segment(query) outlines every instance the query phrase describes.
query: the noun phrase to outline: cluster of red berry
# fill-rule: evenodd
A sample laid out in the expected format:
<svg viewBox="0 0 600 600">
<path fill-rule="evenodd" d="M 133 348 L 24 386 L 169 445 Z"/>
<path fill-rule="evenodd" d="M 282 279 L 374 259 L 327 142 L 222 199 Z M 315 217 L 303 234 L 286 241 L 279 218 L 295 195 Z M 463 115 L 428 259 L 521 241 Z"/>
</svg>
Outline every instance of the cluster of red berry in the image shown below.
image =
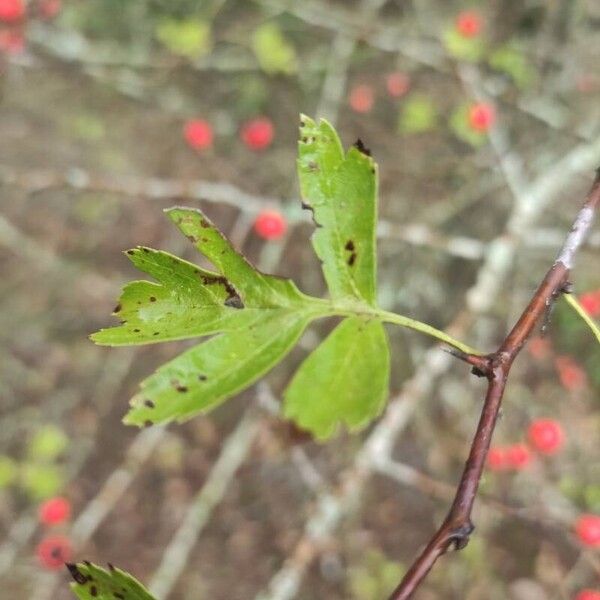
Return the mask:
<svg viewBox="0 0 600 600">
<path fill-rule="evenodd" d="M 17 54 L 23 51 L 25 47 L 25 41 L 23 27 L 26 21 L 29 16 L 36 16 L 42 19 L 47 20 L 52 19 L 57 16 L 61 9 L 61 0 L 37 0 L 26 5 L 24 0 L 0 0 L 0 51 L 9 54 Z"/>
<path fill-rule="evenodd" d="M 530 425 L 527 432 L 528 444 L 521 442 L 506 446 L 491 446 L 488 455 L 488 467 L 493 471 L 514 470 L 522 470 L 530 464 L 533 458 L 532 450 L 544 455 L 553 455 L 560 451 L 565 442 L 565 435 L 560 423 L 553 419 L 541 418 L 533 421 Z"/>
<path fill-rule="evenodd" d="M 240 138 L 247 147 L 253 150 L 262 150 L 270 146 L 274 137 L 274 127 L 272 121 L 266 117 L 259 117 L 244 123 L 240 130 Z M 254 230 L 259 237 L 268 240 L 276 240 L 282 238 L 287 230 L 287 223 L 283 215 L 275 210 L 264 210 L 256 218 L 254 224 Z M 197 151 L 206 150 L 212 146 L 214 138 L 213 128 L 207 120 L 201 119 L 193 119 L 185 123 L 183 131 L 184 138 L 189 147 Z"/>
<path fill-rule="evenodd" d="M 469 125 L 474 131 L 481 132 L 487 132 L 494 124 L 496 120 L 496 111 L 494 106 L 488 102 L 478 102 L 473 104 L 469 107 L 467 116 Z M 374 88 L 370 85 L 364 83 L 355 86 L 351 89 L 348 98 L 349 105 L 355 112 L 365 114 L 370 112 L 374 106 L 376 94 Z M 410 81 L 407 75 L 397 72 L 387 75 L 386 85 L 389 95 L 396 98 L 404 95 L 408 90 L 410 86 Z"/>
<path fill-rule="evenodd" d="M 565 355 L 559 355 L 554 357 L 554 365 L 561 385 L 568 391 L 574 393 L 580 391 L 586 387 L 587 383 L 587 376 L 584 370 L 572 357 Z M 531 339 L 528 345 L 528 351 L 535 359 L 540 360 L 548 359 L 552 354 L 552 349 L 550 341 L 545 338 L 538 337 Z"/>
<path fill-rule="evenodd" d="M 355 112 L 362 113 L 367 113 L 371 111 L 374 105 L 376 97 L 376 89 L 370 84 L 362 83 L 351 88 L 348 98 L 348 104 Z M 402 97 L 410 90 L 410 78 L 407 74 L 400 72 L 392 72 L 387 75 L 385 81 L 385 87 L 390 97 L 397 98 Z"/>
<path fill-rule="evenodd" d="M 258 117 L 245 122 L 240 129 L 240 137 L 243 143 L 249 148 L 253 150 L 263 150 L 269 147 L 273 140 L 275 131 L 272 121 L 266 117 Z M 193 149 L 198 151 L 205 150 L 212 147 L 214 139 L 214 132 L 210 123 L 204 119 L 199 118 L 187 121 L 184 126 L 183 133 L 186 143 Z"/>
<path fill-rule="evenodd" d="M 70 561 L 72 554 L 72 544 L 67 536 L 57 533 L 51 533 L 44 536 L 38 544 L 36 548 L 36 554 L 42 566 L 48 569 L 53 570 L 62 568 L 66 562 Z M 47 500 L 40 505 L 38 512 L 38 517 L 41 524 L 47 528 L 50 528 L 65 523 L 70 519 L 71 513 L 71 506 L 69 501 L 63 497 L 54 497 Z"/>
</svg>

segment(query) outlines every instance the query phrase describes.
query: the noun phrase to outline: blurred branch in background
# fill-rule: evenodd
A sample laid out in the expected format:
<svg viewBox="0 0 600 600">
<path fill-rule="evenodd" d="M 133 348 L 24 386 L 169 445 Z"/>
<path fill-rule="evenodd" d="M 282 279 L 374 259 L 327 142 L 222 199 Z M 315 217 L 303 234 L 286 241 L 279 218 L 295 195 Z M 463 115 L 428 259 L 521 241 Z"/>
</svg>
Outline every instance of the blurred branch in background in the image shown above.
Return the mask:
<svg viewBox="0 0 600 600">
<path fill-rule="evenodd" d="M 0 115 L 0 263 L 2 267 L 0 327 L 0 459 L 18 469 L 0 488 L 0 587 L 13 597 L 68 599 L 63 579 L 29 560 L 39 539 L 53 533 L 38 523 L 37 498 L 23 488 L 31 433 L 51 422 L 73 438 L 59 465 L 64 471 L 62 494 L 73 499 L 75 519 L 57 530 L 70 538 L 77 556 L 124 564 L 167 598 L 310 598 L 379 600 L 385 592 L 358 591 L 349 581 L 367 566 L 366 552 L 374 547 L 396 567 L 429 532 L 449 497 L 480 407 L 473 385 L 454 373 L 451 356 L 405 336 L 394 341 L 398 349 L 393 399 L 380 422 L 363 436 L 337 439 L 327 447 L 291 442 L 272 424 L 285 372 L 273 374 L 272 389 L 259 386 L 251 407 L 236 405 L 182 428 L 145 430 L 133 436 L 119 423 L 135 381 L 171 354 L 148 350 L 107 355 L 87 345 L 84 336 L 99 325 L 125 275 L 119 252 L 125 246 L 159 240 L 173 246 L 169 230 L 158 223 L 163 203 L 206 203 L 228 227 L 230 238 L 266 271 L 292 271 L 306 288 L 322 286 L 304 252 L 310 218 L 301 211 L 292 174 L 296 113 L 315 111 L 330 118 L 351 141 L 360 136 L 381 162 L 381 295 L 386 303 L 424 314 L 457 337 L 473 336 L 481 347 L 494 347 L 505 335 L 506 304 L 521 307 L 543 269 L 542 261 L 562 244 L 563 230 L 574 209 L 567 201 L 599 163 L 597 45 L 592 25 L 600 16 L 594 4 L 478 2 L 470 8 L 482 26 L 474 41 L 486 47 L 475 59 L 458 55 L 447 38 L 463 3 L 278 1 L 108 1 L 96 3 L 63 2 L 63 12 L 52 20 L 33 13 L 42 2 L 30 3 L 31 20 L 0 24 L 2 100 Z M 469 599 L 528 598 L 515 591 L 524 580 L 542 600 L 567 599 L 600 576 L 598 557 L 567 532 L 581 511 L 598 512 L 594 401 L 596 362 L 566 369 L 574 381 L 590 381 L 575 392 L 558 384 L 551 356 L 516 366 L 499 438 L 514 438 L 536 415 L 555 414 L 569 431 L 569 452 L 520 473 L 491 473 L 484 483 L 477 539 L 466 552 L 432 572 L 424 596 Z M 451 122 L 456 106 L 493 105 L 498 119 L 473 144 L 457 135 Z M 254 36 L 266 23 L 294 57 L 291 71 L 267 72 L 254 46 Z M 557 361 L 579 353 L 586 339 L 558 305 L 550 333 Z M 275 143 L 259 152 L 235 138 L 246 119 L 266 115 L 275 126 Z M 197 115 L 214 125 L 215 143 L 208 149 L 192 150 L 179 138 L 182 122 Z M 257 216 L 272 208 L 281 212 L 290 227 L 280 241 L 263 242 L 253 228 Z M 594 263 L 600 232 L 591 235 L 577 278 L 578 292 L 600 285 Z M 399 122 L 416 96 L 426 100 L 432 119 L 422 131 L 404 131 Z M 351 108 L 350 94 L 359 85 L 371 86 L 373 108 L 361 113 Z M 409 83 L 398 97 L 387 93 L 385 77 L 393 71 Z M 171 31 L 190 33 L 198 53 L 167 40 Z M 310 349 L 327 331 L 315 330 L 300 345 Z M 151 538 L 133 524 L 142 519 L 153 527 Z M 484 566 L 468 552 L 472 550 L 489 558 Z"/>
</svg>

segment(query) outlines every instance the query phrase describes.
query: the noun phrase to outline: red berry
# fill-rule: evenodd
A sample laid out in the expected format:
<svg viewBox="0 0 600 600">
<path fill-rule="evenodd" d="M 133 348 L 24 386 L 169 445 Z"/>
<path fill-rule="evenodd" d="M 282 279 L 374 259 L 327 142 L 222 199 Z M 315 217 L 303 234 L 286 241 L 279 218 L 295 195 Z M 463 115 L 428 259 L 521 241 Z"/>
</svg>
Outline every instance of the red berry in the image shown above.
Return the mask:
<svg viewBox="0 0 600 600">
<path fill-rule="evenodd" d="M 485 102 L 481 102 L 473 105 L 469 108 L 468 115 L 468 122 L 472 129 L 481 132 L 486 132 L 492 127 L 496 119 L 496 114 L 494 106 Z"/>
<path fill-rule="evenodd" d="M 507 458 L 507 454 L 506 449 L 500 446 L 490 447 L 487 458 L 487 465 L 489 469 L 494 471 L 498 471 L 506 469 L 508 465 Z"/>
<path fill-rule="evenodd" d="M 52 525 L 61 523 L 69 519 L 71 514 L 71 506 L 69 501 L 63 497 L 55 497 L 47 500 L 40 505 L 38 513 L 40 522 L 45 525 Z"/>
<path fill-rule="evenodd" d="M 530 464 L 532 457 L 529 449 L 524 443 L 517 443 L 510 446 L 506 449 L 506 460 L 509 467 L 515 470 L 523 470 Z"/>
<path fill-rule="evenodd" d="M 584 545 L 597 548 L 600 547 L 600 515 L 586 514 L 579 517 L 575 525 L 575 531 L 579 539 Z"/>
<path fill-rule="evenodd" d="M 560 356 L 555 359 L 555 366 L 558 372 L 559 378 L 563 387 L 569 391 L 577 391 L 582 389 L 586 384 L 587 380 L 586 375 L 582 368 L 571 358 L 567 356 Z"/>
<path fill-rule="evenodd" d="M 359 113 L 367 113 L 372 109 L 374 102 L 374 93 L 371 86 L 362 84 L 354 87 L 351 91 L 349 97 L 349 106 L 355 111 Z"/>
<path fill-rule="evenodd" d="M 285 233 L 287 229 L 287 224 L 284 217 L 278 211 L 264 211 L 258 215 L 255 221 L 254 226 L 256 232 L 262 239 L 273 240 L 281 238 Z"/>
<path fill-rule="evenodd" d="M 600 316 L 600 290 L 595 290 L 597 291 L 588 292 L 580 296 L 579 301 L 580 304 L 587 314 L 591 317 L 596 317 Z"/>
<path fill-rule="evenodd" d="M 481 15 L 475 11 L 467 11 L 469 10 L 461 12 L 457 17 L 456 22 L 456 29 L 463 37 L 472 38 L 479 35 L 483 26 L 483 21 Z"/>
<path fill-rule="evenodd" d="M 7 29 L 9 30 L 0 30 L 0 51 L 4 51 L 8 54 L 18 54 L 24 51 L 25 45 L 25 40 L 21 31 L 13 30 Z"/>
<path fill-rule="evenodd" d="M 600 83 L 600 79 L 596 75 L 592 74 L 583 74 L 578 76 L 575 83 L 577 90 L 581 93 L 588 93 L 595 92 L 598 88 Z"/>
<path fill-rule="evenodd" d="M 61 0 L 43 0 L 39 6 L 39 11 L 41 16 L 46 19 L 52 19 L 57 16 L 63 6 Z"/>
<path fill-rule="evenodd" d="M 549 455 L 557 453 L 563 447 L 565 439 L 565 435 L 560 423 L 552 419 L 537 419 L 531 423 L 528 429 L 528 438 L 532 446 L 541 453 Z"/>
<path fill-rule="evenodd" d="M 389 95 L 393 97 L 401 97 L 410 89 L 410 78 L 406 74 L 399 72 L 389 73 L 386 79 L 386 87 Z"/>
<path fill-rule="evenodd" d="M 246 122 L 241 129 L 241 139 L 250 149 L 257 150 L 261 150 L 266 148 L 271 145 L 274 137 L 274 128 L 270 119 L 266 117 L 259 117 Z"/>
<path fill-rule="evenodd" d="M 25 13 L 25 6 L 22 0 L 0 0 L 0 21 L 7 23 L 12 23 L 21 20 Z"/>
<path fill-rule="evenodd" d="M 70 541 L 67 537 L 58 535 L 45 537 L 36 547 L 36 554 L 43 567 L 52 570 L 63 568 L 65 563 L 71 561 L 72 551 L 72 546 Z"/>
<path fill-rule="evenodd" d="M 600 600 L 600 591 L 597 591 L 589 589 L 586 589 L 581 591 L 576 595 L 574 600 Z"/>
<path fill-rule="evenodd" d="M 184 126 L 184 137 L 188 145 L 195 150 L 202 150 L 210 147 L 213 142 L 213 133 L 211 125 L 207 121 L 200 119 L 195 119 L 187 122 Z"/>
<path fill-rule="evenodd" d="M 545 358 L 549 355 L 551 350 L 551 346 L 550 342 L 547 338 L 537 337 L 533 337 L 529 342 L 527 347 L 530 353 L 534 358 L 539 360 Z"/>
</svg>

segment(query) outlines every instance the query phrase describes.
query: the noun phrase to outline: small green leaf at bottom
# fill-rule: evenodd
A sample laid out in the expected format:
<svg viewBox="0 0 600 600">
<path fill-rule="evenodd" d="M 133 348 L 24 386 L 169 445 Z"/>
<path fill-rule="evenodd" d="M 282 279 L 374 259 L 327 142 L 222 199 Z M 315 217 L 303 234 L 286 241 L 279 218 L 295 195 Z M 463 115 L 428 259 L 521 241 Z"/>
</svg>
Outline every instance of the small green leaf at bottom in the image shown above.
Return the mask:
<svg viewBox="0 0 600 600">
<path fill-rule="evenodd" d="M 71 584 L 71 589 L 80 600 L 156 600 L 144 587 L 141 583 L 127 573 L 110 565 L 108 570 L 87 562 L 75 564 L 67 564 L 68 569 L 75 582 Z"/>
<path fill-rule="evenodd" d="M 332 435 L 340 424 L 344 423 L 353 430 L 363 427 L 381 413 L 387 399 L 390 366 L 388 340 L 382 323 L 378 320 L 368 320 L 358 317 L 350 317 L 341 322 L 321 345 L 306 358 L 292 380 L 284 395 L 284 413 L 286 418 L 293 419 L 298 426 L 311 432 L 318 439 L 324 439 Z"/>
</svg>

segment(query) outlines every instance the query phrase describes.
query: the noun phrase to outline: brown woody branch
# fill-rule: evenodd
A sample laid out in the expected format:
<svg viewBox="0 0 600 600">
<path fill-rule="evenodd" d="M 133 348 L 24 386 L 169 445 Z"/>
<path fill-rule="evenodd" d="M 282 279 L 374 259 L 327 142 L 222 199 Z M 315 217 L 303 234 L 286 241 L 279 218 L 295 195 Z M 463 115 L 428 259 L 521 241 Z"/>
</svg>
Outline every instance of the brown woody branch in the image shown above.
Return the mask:
<svg viewBox="0 0 600 600">
<path fill-rule="evenodd" d="M 439 557 L 452 548 L 461 549 L 465 547 L 474 528 L 470 518 L 494 430 L 511 366 L 537 324 L 542 320 L 560 294 L 569 292 L 570 285 L 568 280 L 575 256 L 590 228 L 596 211 L 600 203 L 600 168 L 591 189 L 556 260 L 545 276 L 529 303 L 516 323 L 497 351 L 483 357 L 471 355 L 457 355 L 473 367 L 473 372 L 488 379 L 487 391 L 479 422 L 453 503 L 445 520 L 413 564 L 388 600 L 408 600 L 422 582 Z"/>
</svg>

